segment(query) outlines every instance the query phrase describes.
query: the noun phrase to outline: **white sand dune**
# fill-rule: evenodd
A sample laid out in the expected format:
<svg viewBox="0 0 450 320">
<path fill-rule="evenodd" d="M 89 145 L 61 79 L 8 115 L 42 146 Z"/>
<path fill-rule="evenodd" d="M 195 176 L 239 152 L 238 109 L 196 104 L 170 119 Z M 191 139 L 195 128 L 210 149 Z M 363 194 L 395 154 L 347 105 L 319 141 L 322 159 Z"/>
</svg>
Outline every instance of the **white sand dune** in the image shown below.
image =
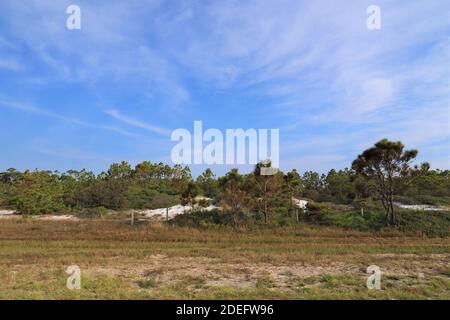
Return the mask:
<svg viewBox="0 0 450 320">
<path fill-rule="evenodd" d="M 20 216 L 16 214 L 17 213 L 13 210 L 0 209 L 0 219 L 13 219 Z"/>
<path fill-rule="evenodd" d="M 168 213 L 166 208 L 153 209 L 141 210 L 136 210 L 135 212 L 142 215 L 146 218 L 156 219 L 160 219 L 165 220 L 167 214 L 169 219 L 172 219 L 177 216 L 188 212 L 193 210 L 210 211 L 217 209 L 220 210 L 220 207 L 215 206 L 211 205 L 205 208 L 197 205 L 192 206 L 188 205 L 182 206 L 184 205 L 176 205 L 168 208 Z"/>
<path fill-rule="evenodd" d="M 297 199 L 296 198 L 292 198 L 292 200 L 294 203 L 298 208 L 303 209 L 305 210 L 308 202 L 309 201 Z"/>
<path fill-rule="evenodd" d="M 196 204 L 194 206 L 186 205 L 184 206 L 180 204 L 168 208 L 168 214 L 166 208 L 151 209 L 141 210 L 136 210 L 135 213 L 139 214 L 145 218 L 155 220 L 166 220 L 166 214 L 169 220 L 179 215 L 181 215 L 193 210 L 210 211 L 217 210 L 221 210 L 222 208 L 218 206 L 212 205 L 207 206 L 209 207 L 201 207 Z M 294 203 L 301 209 L 306 209 L 307 201 L 293 198 Z M 213 200 L 205 197 L 205 198 L 200 200 Z"/>
<path fill-rule="evenodd" d="M 76 217 L 71 215 L 36 215 L 34 216 L 29 216 L 29 218 L 37 220 L 48 221 L 76 221 L 80 220 Z M 18 219 L 24 217 L 21 215 L 16 213 L 15 211 L 11 210 L 0 210 L 0 219 Z"/>
<path fill-rule="evenodd" d="M 33 217 L 34 219 L 46 221 L 77 221 L 80 219 L 76 217 L 71 215 L 39 215 L 41 216 L 37 216 Z"/>
<path fill-rule="evenodd" d="M 0 209 L 0 216 L 7 216 L 14 215 L 15 213 L 15 211 L 13 210 L 6 210 Z"/>
<path fill-rule="evenodd" d="M 418 211 L 444 211 L 448 210 L 448 209 L 430 205 L 409 205 L 403 204 L 399 202 L 394 202 L 394 206 L 395 205 L 401 208 L 406 209 Z"/>
</svg>

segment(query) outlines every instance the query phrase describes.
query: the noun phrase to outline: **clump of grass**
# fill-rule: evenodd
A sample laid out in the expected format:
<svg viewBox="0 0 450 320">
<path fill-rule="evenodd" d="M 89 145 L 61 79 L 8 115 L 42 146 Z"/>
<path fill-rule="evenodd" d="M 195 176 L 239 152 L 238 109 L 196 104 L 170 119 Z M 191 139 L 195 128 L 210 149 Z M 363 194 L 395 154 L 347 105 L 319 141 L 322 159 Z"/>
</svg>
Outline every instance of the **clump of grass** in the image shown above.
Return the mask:
<svg viewBox="0 0 450 320">
<path fill-rule="evenodd" d="M 266 277 L 261 277 L 263 278 L 258 278 L 256 282 L 256 288 L 259 289 L 265 289 L 274 287 L 274 283 L 273 282 L 270 278 Z"/>
<path fill-rule="evenodd" d="M 164 271 L 164 269 L 162 268 L 156 268 L 158 269 L 149 270 L 145 270 L 143 273 L 144 276 L 147 277 L 155 277 L 163 273 Z"/>
<path fill-rule="evenodd" d="M 138 281 L 138 286 L 143 289 L 150 289 L 155 287 L 156 285 L 156 281 L 153 279 L 149 278 L 147 279 Z"/>
<path fill-rule="evenodd" d="M 298 278 L 294 279 L 292 286 L 295 289 L 300 289 L 304 290 L 305 289 L 309 289 L 306 287 L 310 287 L 320 283 L 320 278 L 316 276 L 310 276 L 312 277 Z"/>
<path fill-rule="evenodd" d="M 185 277 L 184 280 L 188 285 L 193 286 L 193 288 L 198 289 L 203 288 L 206 283 L 206 281 L 204 278 L 192 276 L 187 276 L 189 277 Z"/>
<path fill-rule="evenodd" d="M 440 272 L 440 274 L 444 275 L 445 276 L 450 278 L 450 267 L 445 267 L 447 268 L 443 268 Z"/>
<path fill-rule="evenodd" d="M 330 288 L 335 286 L 337 281 L 336 280 L 332 275 L 328 274 L 323 274 L 321 278 L 321 282 L 326 288 Z"/>
</svg>

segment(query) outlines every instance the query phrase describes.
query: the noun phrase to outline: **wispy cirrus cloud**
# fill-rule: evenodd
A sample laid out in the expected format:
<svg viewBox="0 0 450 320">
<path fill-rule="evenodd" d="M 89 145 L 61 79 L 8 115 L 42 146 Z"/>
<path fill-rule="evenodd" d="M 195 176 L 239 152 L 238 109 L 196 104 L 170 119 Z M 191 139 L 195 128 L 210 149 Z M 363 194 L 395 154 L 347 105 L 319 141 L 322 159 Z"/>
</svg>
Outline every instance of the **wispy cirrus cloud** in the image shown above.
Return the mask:
<svg viewBox="0 0 450 320">
<path fill-rule="evenodd" d="M 116 119 L 128 125 L 147 130 L 148 131 L 155 133 L 162 136 L 170 136 L 171 131 L 167 129 L 147 123 L 137 119 L 135 119 L 125 115 L 114 109 L 109 109 L 104 111 L 107 114 L 115 119 Z"/>
<path fill-rule="evenodd" d="M 0 57 L 0 69 L 5 69 L 13 71 L 19 71 L 23 70 L 23 65 L 18 62 L 18 61 L 13 59 L 5 58 Z"/>
<path fill-rule="evenodd" d="M 5 0 L 0 6 L 1 11 L 10 13 L 3 17 L 10 30 L 14 30 L 15 41 L 32 52 L 32 59 L 26 63 L 40 63 L 41 73 L 30 77 L 29 82 L 40 85 L 49 85 L 60 82 L 81 84 L 98 90 L 102 83 L 120 84 L 124 82 L 133 83 L 136 91 L 145 92 L 148 97 L 164 97 L 174 109 L 189 100 L 190 96 L 188 91 L 179 79 L 178 74 L 171 64 L 169 58 L 158 51 L 145 38 L 145 20 L 141 15 L 153 15 L 161 2 L 157 0 L 131 1 L 124 3 L 120 1 L 98 4 L 82 0 L 77 3 L 82 9 L 82 28 L 78 33 L 69 31 L 65 28 L 66 10 L 71 1 L 29 1 L 26 6 L 16 1 Z"/>
<path fill-rule="evenodd" d="M 99 124 L 88 122 L 71 117 L 66 116 L 49 111 L 42 108 L 37 107 L 33 105 L 23 103 L 15 101 L 0 99 L 0 106 L 6 108 L 18 110 L 23 112 L 32 113 L 51 118 L 65 122 L 81 126 L 86 127 L 103 130 L 111 131 L 125 136 L 132 137 L 136 137 L 137 135 L 117 127 L 107 125 Z"/>
<path fill-rule="evenodd" d="M 30 0 L 25 4 L 19 1 L 5 0 L 0 3 L 0 14 L 4 25 L 0 46 L 0 80 L 3 71 L 3 86 L 10 84 L 11 96 L 21 97 L 42 106 L 48 100 L 66 107 L 72 103 L 78 107 L 70 113 L 92 125 L 117 120 L 117 130 L 122 125 L 130 130 L 141 129 L 161 137 L 169 137 L 168 127 L 191 127 L 193 120 L 200 119 L 216 128 L 235 127 L 281 128 L 281 160 L 299 159 L 300 168 L 314 163 L 314 156 L 326 166 L 349 166 L 349 160 L 363 148 L 384 137 L 403 140 L 408 146 L 424 150 L 420 154 L 436 166 L 445 163 L 442 159 L 449 156 L 449 71 L 448 3 L 439 0 L 400 2 L 380 0 L 375 3 L 381 7 L 382 30 L 372 32 L 366 28 L 367 8 L 372 2 L 368 0 L 340 2 L 328 0 L 321 1 L 265 0 L 199 2 L 192 0 L 174 3 L 155 0 L 110 1 L 103 3 L 82 0 L 76 1 L 82 10 L 82 30 L 72 32 L 65 29 L 66 8 L 70 1 Z M 41 114 L 68 123 L 78 118 L 64 119 L 59 115 L 40 110 Z M 97 108 L 103 106 L 121 106 L 120 110 Z M 118 139 L 109 143 L 126 145 L 125 140 Z M 1 60 L 7 61 L 1 69 Z"/>
</svg>

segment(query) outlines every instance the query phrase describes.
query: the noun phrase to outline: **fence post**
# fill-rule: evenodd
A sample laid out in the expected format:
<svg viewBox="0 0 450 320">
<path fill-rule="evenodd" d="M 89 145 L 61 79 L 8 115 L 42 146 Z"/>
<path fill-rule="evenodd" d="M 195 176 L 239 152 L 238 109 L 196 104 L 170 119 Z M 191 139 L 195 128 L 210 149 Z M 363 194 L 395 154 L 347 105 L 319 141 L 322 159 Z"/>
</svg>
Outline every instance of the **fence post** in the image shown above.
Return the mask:
<svg viewBox="0 0 450 320">
<path fill-rule="evenodd" d="M 169 208 L 166 208 L 166 221 L 170 220 L 169 219 Z"/>
<path fill-rule="evenodd" d="M 298 224 L 299 222 L 299 208 L 296 208 L 296 218 Z"/>
<path fill-rule="evenodd" d="M 133 227 L 134 223 L 134 210 L 131 210 L 131 224 Z"/>
</svg>

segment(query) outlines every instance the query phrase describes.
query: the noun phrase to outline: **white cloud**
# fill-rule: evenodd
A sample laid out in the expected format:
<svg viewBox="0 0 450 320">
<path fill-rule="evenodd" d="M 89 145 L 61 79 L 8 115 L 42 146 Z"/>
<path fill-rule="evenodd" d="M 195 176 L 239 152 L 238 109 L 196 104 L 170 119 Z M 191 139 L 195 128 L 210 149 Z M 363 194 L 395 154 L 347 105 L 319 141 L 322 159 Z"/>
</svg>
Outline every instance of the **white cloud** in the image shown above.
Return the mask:
<svg viewBox="0 0 450 320">
<path fill-rule="evenodd" d="M 33 60 L 28 62 L 37 61 L 48 68 L 41 71 L 39 77 L 32 75 L 29 79 L 29 83 L 48 85 L 52 83 L 79 83 L 94 89 L 104 82 L 120 83 L 133 81 L 137 85 L 135 90 L 150 96 L 156 94 L 165 98 L 167 105 L 172 104 L 174 108 L 186 103 L 190 97 L 189 92 L 178 78 L 178 74 L 167 59 L 148 44 L 145 32 L 149 14 L 153 14 L 160 2 L 155 0 L 139 1 L 112 1 L 102 4 L 79 0 L 82 16 L 82 30 L 68 31 L 65 26 L 66 11 L 69 1 L 29 1 L 26 6 L 16 1 L 5 0 L 3 11 L 10 13 L 4 17 L 9 30 L 13 30 L 15 41 L 31 50 L 33 54 Z"/>
<path fill-rule="evenodd" d="M 79 0 L 83 18 L 81 32 L 70 32 L 65 29 L 65 6 L 69 1 L 29 1 L 26 5 L 18 1 L 4 0 L 5 23 L 13 33 L 17 43 L 32 49 L 38 61 L 48 67 L 39 80 L 34 73 L 30 78 L 36 83 L 76 82 L 89 88 L 102 100 L 99 88 L 104 85 L 107 97 L 114 83 L 127 94 L 131 91 L 140 99 L 158 96 L 162 102 L 149 104 L 154 108 L 181 107 L 193 102 L 200 108 L 197 114 L 202 114 L 203 102 L 218 91 L 227 93 L 247 109 L 260 107 L 257 103 L 247 106 L 247 101 L 255 97 L 274 113 L 283 120 L 282 137 L 290 157 L 305 151 L 320 153 L 320 148 L 326 148 L 331 154 L 353 153 L 383 137 L 403 140 L 414 147 L 427 148 L 448 139 L 449 73 L 448 3 L 438 0 L 405 3 L 380 0 L 383 27 L 379 32 L 366 29 L 366 9 L 370 1 L 348 1 L 344 4 L 334 1 L 273 1 L 267 0 L 198 2 L 189 0 L 175 5 L 163 5 L 158 1 L 109 1 L 102 4 Z M 105 112 L 125 124 L 165 136 L 169 135 L 166 129 L 123 114 L 112 109 Z M 271 128 L 275 117 L 266 117 L 257 122 Z M 208 93 L 197 98 L 196 90 Z M 0 40 L 0 49 L 6 48 L 5 41 Z M 175 123 L 183 118 L 173 117 Z M 131 113 L 139 114 L 137 109 Z"/>
<path fill-rule="evenodd" d="M 87 122 L 48 111 L 44 109 L 32 105 L 10 100 L 0 99 L 0 106 L 7 108 L 23 111 L 24 112 L 37 114 L 69 123 L 81 126 L 110 131 L 123 135 L 131 137 L 138 136 L 135 134 L 127 131 L 117 127 L 106 125 Z"/>
<path fill-rule="evenodd" d="M 0 69 L 5 69 L 13 71 L 20 71 L 23 69 L 23 65 L 21 64 L 17 61 L 13 59 L 9 59 L 0 57 Z"/>
<path fill-rule="evenodd" d="M 164 136 L 170 136 L 170 131 L 164 128 L 159 127 L 127 116 L 122 114 L 118 111 L 113 109 L 103 111 L 110 116 L 122 122 L 135 127 L 147 130 L 148 131 Z"/>
</svg>

